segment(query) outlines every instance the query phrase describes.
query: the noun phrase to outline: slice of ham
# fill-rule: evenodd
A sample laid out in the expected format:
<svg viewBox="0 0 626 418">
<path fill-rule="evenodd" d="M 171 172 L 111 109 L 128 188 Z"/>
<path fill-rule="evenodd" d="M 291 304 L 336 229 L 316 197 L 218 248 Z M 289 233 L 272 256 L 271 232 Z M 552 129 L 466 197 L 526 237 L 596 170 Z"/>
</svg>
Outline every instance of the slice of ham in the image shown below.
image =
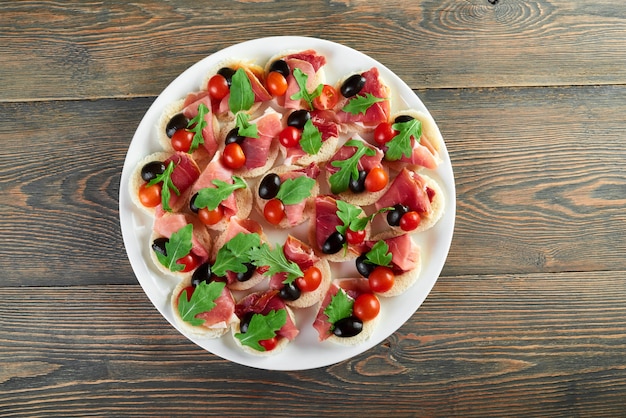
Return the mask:
<svg viewBox="0 0 626 418">
<path fill-rule="evenodd" d="M 202 130 L 202 134 L 204 141 L 203 145 L 211 159 L 215 154 L 218 148 L 217 140 L 214 135 L 213 116 L 212 114 L 214 106 L 207 90 L 195 93 L 190 93 L 185 100 L 182 112 L 187 118 L 192 119 L 198 115 L 198 108 L 200 104 L 204 104 L 210 110 L 205 114 L 204 119 L 206 125 Z"/>
<path fill-rule="evenodd" d="M 309 92 L 313 91 L 317 87 L 315 84 L 315 74 L 316 72 L 312 64 L 304 60 L 296 58 L 289 58 L 285 60 L 290 69 L 290 73 L 287 78 L 287 82 L 288 86 L 285 94 L 280 101 L 284 99 L 284 103 L 278 103 L 288 109 L 301 109 L 301 99 L 293 100 L 291 96 L 299 92 L 300 88 L 293 74 L 295 69 L 300 69 L 303 73 L 307 75 L 307 83 L 306 87 Z"/>
<path fill-rule="evenodd" d="M 217 186 L 213 184 L 213 180 L 220 180 L 233 185 L 233 171 L 224 166 L 221 158 L 214 158 L 207 166 L 200 175 L 200 176 L 194 184 L 192 188 L 192 194 L 193 194 L 204 188 L 216 188 Z M 226 219 L 229 219 L 236 214 L 238 210 L 235 194 L 233 193 L 220 203 L 224 211 L 224 215 Z"/>
<path fill-rule="evenodd" d="M 292 226 L 299 224 L 301 222 L 304 211 L 306 207 L 306 203 L 307 199 L 305 199 L 300 202 L 296 204 L 289 205 L 285 205 L 284 211 L 287 219 Z M 302 176 L 307 176 L 314 179 L 318 176 L 313 174 L 319 174 L 319 171 L 312 170 L 309 168 L 303 168 L 305 169 L 296 170 L 281 174 L 279 177 L 282 183 L 287 180 Z"/>
<path fill-rule="evenodd" d="M 315 222 L 315 232 L 317 249 L 321 250 L 325 242 L 331 234 L 336 231 L 336 227 L 342 225 L 343 223 L 337 215 L 337 209 L 336 200 L 329 196 L 319 196 L 314 200 L 316 217 Z"/>
<path fill-rule="evenodd" d="M 158 235 L 169 239 L 173 234 L 192 222 L 183 214 L 177 213 L 172 214 L 166 213 L 155 218 L 153 229 L 156 233 Z M 194 224 L 193 226 L 192 241 L 192 247 L 191 252 L 197 257 L 201 264 L 207 261 L 209 257 L 208 251 L 204 247 L 198 237 L 198 231 L 202 226 Z"/>
<path fill-rule="evenodd" d="M 190 155 L 182 152 L 176 152 L 169 157 L 162 163 L 167 167 L 171 161 L 174 163 L 174 168 L 170 177 L 174 186 L 178 189 L 179 195 L 172 191 L 169 203 L 171 207 L 175 207 L 177 202 L 186 190 L 193 185 L 200 175 L 200 171 L 197 165 L 193 160 Z"/>
<path fill-rule="evenodd" d="M 312 124 L 317 128 L 321 135 L 322 142 L 324 142 L 331 138 L 335 138 L 339 136 L 339 126 L 333 112 L 327 110 L 323 111 L 316 110 L 311 112 L 310 113 Z M 296 161 L 301 157 L 307 155 L 300 145 L 296 144 L 295 146 L 286 149 L 286 159 L 292 161 Z"/>
<path fill-rule="evenodd" d="M 278 135 L 282 129 L 281 114 L 274 111 L 269 111 L 251 122 L 256 124 L 259 138 L 246 138 L 241 145 L 245 156 L 246 156 L 245 167 L 250 170 L 255 168 L 262 167 L 267 164 L 268 159 L 272 142 Z"/>
<path fill-rule="evenodd" d="M 225 286 L 219 297 L 214 300 L 215 306 L 210 311 L 202 312 L 196 315 L 195 318 L 203 319 L 205 322 L 200 326 L 212 329 L 226 328 L 228 325 L 237 320 L 235 313 L 235 303 L 231 293 Z"/>
<path fill-rule="evenodd" d="M 382 83 L 378 69 L 374 67 L 360 74 L 367 80 L 362 89 L 357 95 L 364 96 L 369 93 L 376 97 L 387 99 L 383 101 L 375 103 L 367 109 L 366 113 L 360 113 L 356 115 L 346 112 L 342 110 L 338 110 L 337 115 L 338 119 L 343 123 L 349 123 L 360 122 L 367 126 L 371 126 L 378 125 L 379 123 L 388 121 L 390 116 L 390 110 L 389 89 Z M 342 100 L 338 105 L 338 109 L 342 109 L 350 99 Z"/>
<path fill-rule="evenodd" d="M 410 234 L 404 234 L 391 238 L 386 239 L 383 241 L 387 244 L 392 257 L 391 263 L 392 265 L 392 270 L 397 274 L 409 271 L 414 269 L 418 266 L 420 257 L 420 252 L 419 248 L 412 239 Z M 376 243 L 378 241 L 365 241 L 363 245 L 362 253 L 368 252 Z"/>
<path fill-rule="evenodd" d="M 286 309 L 286 305 L 278 295 L 278 290 L 271 290 L 263 293 L 254 293 L 247 296 L 235 305 L 235 313 L 239 318 L 243 318 L 246 313 L 251 312 L 267 315 L 270 311 L 275 310 Z M 298 335 L 299 331 L 288 314 L 286 324 L 277 332 L 277 335 L 289 339 L 287 340 L 292 340 Z"/>
<path fill-rule="evenodd" d="M 328 317 L 324 312 L 324 311 L 331 301 L 332 297 L 336 295 L 342 288 L 350 298 L 355 299 L 360 295 L 366 293 L 371 293 L 367 279 L 357 278 L 352 279 L 345 279 L 333 280 L 329 289 L 321 303 L 316 317 L 313 323 L 313 327 L 318 331 L 319 340 L 323 341 L 333 334 L 331 330 L 332 324 L 328 321 Z"/>
<path fill-rule="evenodd" d="M 397 204 L 402 204 L 408 206 L 411 211 L 415 211 L 421 214 L 427 214 L 431 212 L 431 205 L 427 189 L 421 176 L 415 172 L 403 168 L 393 181 L 389 188 L 385 193 L 375 204 L 377 210 L 387 207 L 391 207 Z"/>
<path fill-rule="evenodd" d="M 261 80 L 261 76 L 257 74 L 249 68 L 245 67 L 244 70 L 250 81 L 253 92 L 255 97 L 254 102 L 262 102 L 267 101 L 272 99 L 272 96 L 268 92 L 263 84 Z"/>
<path fill-rule="evenodd" d="M 326 65 L 326 60 L 325 56 L 319 54 L 314 50 L 311 49 L 287 55 L 283 59 L 287 60 L 290 59 L 296 59 L 300 60 L 305 61 L 311 64 L 315 72 L 318 72 L 322 66 Z"/>
</svg>

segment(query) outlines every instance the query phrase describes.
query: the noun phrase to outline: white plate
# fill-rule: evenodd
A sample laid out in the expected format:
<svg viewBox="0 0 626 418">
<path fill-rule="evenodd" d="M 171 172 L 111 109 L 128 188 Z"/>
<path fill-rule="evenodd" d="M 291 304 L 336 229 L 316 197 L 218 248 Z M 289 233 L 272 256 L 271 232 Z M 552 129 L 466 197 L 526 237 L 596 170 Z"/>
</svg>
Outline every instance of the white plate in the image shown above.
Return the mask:
<svg viewBox="0 0 626 418">
<path fill-rule="evenodd" d="M 271 57 L 285 50 L 297 50 L 314 49 L 327 58 L 325 69 L 326 81 L 331 84 L 357 71 L 363 71 L 375 66 L 392 91 L 392 112 L 405 109 L 415 109 L 427 113 L 426 107 L 410 88 L 384 65 L 353 49 L 333 42 L 313 38 L 289 36 L 256 39 L 228 47 L 201 60 L 182 73 L 160 94 L 148 110 L 139 125 L 129 147 L 122 172 L 120 188 L 120 220 L 124 243 L 134 272 L 146 294 L 161 314 L 176 328 L 169 302 L 175 280 L 164 276 L 152 266 L 148 251 L 152 220 L 133 205 L 129 192 L 129 180 L 131 172 L 143 157 L 160 149 L 157 139 L 156 126 L 163 109 L 172 102 L 184 97 L 190 92 L 202 89 L 201 84 L 207 73 L 225 60 L 233 57 L 253 60 L 263 65 Z M 453 174 L 448 152 L 444 145 L 440 151 L 443 161 L 436 171 L 427 174 L 439 181 L 446 198 L 445 213 L 435 227 L 413 237 L 421 246 L 423 264 L 422 271 L 417 283 L 401 296 L 381 300 L 381 323 L 369 340 L 355 347 L 342 347 L 329 342 L 318 342 L 317 331 L 311 326 L 315 313 L 315 308 L 298 312 L 299 335 L 284 351 L 274 356 L 260 357 L 247 354 L 236 347 L 229 333 L 221 339 L 204 339 L 188 335 L 179 329 L 182 334 L 201 347 L 222 358 L 251 367 L 273 370 L 300 370 L 326 366 L 351 358 L 378 344 L 394 332 L 412 316 L 432 289 L 443 267 L 452 239 L 455 217 L 455 190 Z"/>
</svg>

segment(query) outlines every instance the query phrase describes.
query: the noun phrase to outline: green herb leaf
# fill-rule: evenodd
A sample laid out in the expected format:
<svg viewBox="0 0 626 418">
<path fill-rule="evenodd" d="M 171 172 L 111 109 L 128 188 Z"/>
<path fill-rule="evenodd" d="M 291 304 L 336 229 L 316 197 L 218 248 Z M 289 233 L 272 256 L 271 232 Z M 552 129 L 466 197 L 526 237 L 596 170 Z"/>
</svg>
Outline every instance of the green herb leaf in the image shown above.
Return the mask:
<svg viewBox="0 0 626 418">
<path fill-rule="evenodd" d="M 338 321 L 342 319 L 346 318 L 352 315 L 354 300 L 348 297 L 348 296 L 344 290 L 340 288 L 338 292 L 330 298 L 331 300 L 324 310 L 324 314 L 328 317 L 328 320 L 331 324 L 331 330 L 334 329 L 334 324 Z"/>
<path fill-rule="evenodd" d="M 159 252 L 155 252 L 156 256 L 160 263 L 173 272 L 182 271 L 186 267 L 182 264 L 177 263 L 177 260 L 189 254 L 192 248 L 192 238 L 193 228 L 192 224 L 187 224 L 179 230 L 173 233 L 165 245 L 166 255 L 164 255 Z"/>
<path fill-rule="evenodd" d="M 188 152 L 190 154 L 198 148 L 198 146 L 204 143 L 204 139 L 202 134 L 202 130 L 208 125 L 205 119 L 205 115 L 210 112 L 207 106 L 203 103 L 198 104 L 198 114 L 188 122 L 188 130 L 194 132 L 194 136 Z"/>
<path fill-rule="evenodd" d="M 194 205 L 199 208 L 206 208 L 209 210 L 215 210 L 221 202 L 228 198 L 235 190 L 248 187 L 242 178 L 233 175 L 233 185 L 217 179 L 213 180 L 212 183 L 216 186 L 215 188 L 209 187 L 203 188 L 198 191 L 198 195 L 194 201 Z"/>
<path fill-rule="evenodd" d="M 173 210 L 171 208 L 169 205 L 169 201 L 171 197 L 171 190 L 177 195 L 181 195 L 178 189 L 174 184 L 171 178 L 174 168 L 174 162 L 171 160 L 163 173 L 158 175 L 147 184 L 152 185 L 162 182 L 162 189 L 161 193 L 162 201 L 162 206 L 164 210 L 169 212 Z"/>
<path fill-rule="evenodd" d="M 389 246 L 382 240 L 378 240 L 374 245 L 370 251 L 366 255 L 366 262 L 376 265 L 381 266 L 390 266 L 392 255 L 389 251 Z"/>
<path fill-rule="evenodd" d="M 259 344 L 259 341 L 270 339 L 276 336 L 276 332 L 280 330 L 286 323 L 287 319 L 287 313 L 285 309 L 271 310 L 267 315 L 258 314 L 254 314 L 251 319 L 246 333 L 236 333 L 235 337 L 240 341 L 242 345 L 250 347 L 258 351 L 265 351 L 265 348 Z"/>
<path fill-rule="evenodd" d="M 186 290 L 183 291 L 179 297 L 178 304 L 178 311 L 183 320 L 194 326 L 201 326 L 206 320 L 199 318 L 195 318 L 198 314 L 211 311 L 216 305 L 215 301 L 221 294 L 226 284 L 227 283 L 214 281 L 207 284 L 204 280 L 196 286 L 191 296 L 190 300 L 188 300 Z"/>
<path fill-rule="evenodd" d="M 309 118 L 306 122 L 304 126 L 301 138 L 299 142 L 301 146 L 304 151 L 311 155 L 317 154 L 322 146 L 322 137 L 321 133 Z"/>
<path fill-rule="evenodd" d="M 416 119 L 413 119 L 407 122 L 395 123 L 392 126 L 393 129 L 399 132 L 392 140 L 387 143 L 388 148 L 385 154 L 386 160 L 395 161 L 401 159 L 404 154 L 407 158 L 411 156 L 412 152 L 411 137 L 415 138 L 416 142 L 420 141 L 422 133 L 422 124 L 420 120 Z"/>
<path fill-rule="evenodd" d="M 239 67 L 233 76 L 230 88 L 230 94 L 228 102 L 230 110 L 235 114 L 243 110 L 249 110 L 254 103 L 254 93 L 252 89 L 251 83 L 244 69 Z"/>
<path fill-rule="evenodd" d="M 365 114 L 368 109 L 375 103 L 385 101 L 389 99 L 385 98 L 380 98 L 375 96 L 371 93 L 367 93 L 364 95 L 358 95 L 349 100 L 347 104 L 342 108 L 343 111 L 354 115 L 358 115 L 360 113 Z"/>
<path fill-rule="evenodd" d="M 364 229 L 370 217 L 358 218 L 363 214 L 363 210 L 359 207 L 353 205 L 341 200 L 337 200 L 336 203 L 338 211 L 336 212 L 338 217 L 343 223 L 343 225 L 339 225 L 335 228 L 342 234 L 345 235 L 347 230 L 350 229 L 356 232 Z M 359 222 L 359 219 L 364 219 L 366 222 Z"/>
<path fill-rule="evenodd" d="M 262 243 L 260 247 L 252 248 L 250 251 L 251 262 L 257 267 L 262 267 L 267 266 L 268 270 L 263 274 L 270 276 L 279 273 L 287 273 L 287 284 L 299 277 L 303 277 L 304 274 L 298 265 L 294 262 L 287 260 L 284 254 L 282 245 L 278 244 L 272 250 L 267 243 Z"/>
<path fill-rule="evenodd" d="M 250 115 L 239 111 L 236 115 L 235 125 L 238 129 L 238 134 L 241 136 L 251 138 L 259 138 L 259 136 L 256 124 L 249 124 Z"/>
<path fill-rule="evenodd" d="M 349 140 L 343 146 L 352 146 L 358 148 L 352 156 L 345 160 L 340 160 L 332 161 L 331 165 L 340 169 L 329 177 L 329 181 L 331 186 L 331 192 L 334 194 L 338 194 L 348 190 L 350 180 L 358 180 L 358 163 L 361 157 L 365 155 L 371 156 L 375 155 L 375 151 L 372 149 L 364 145 L 363 142 L 356 140 Z"/>
<path fill-rule="evenodd" d="M 214 274 L 221 277 L 226 275 L 227 271 L 231 271 L 235 273 L 244 273 L 247 269 L 245 264 L 251 262 L 250 251 L 254 248 L 258 248 L 261 242 L 260 237 L 257 233 L 248 233 L 240 232 L 223 246 L 219 250 L 216 256 L 216 259 L 211 269 Z"/>
<path fill-rule="evenodd" d="M 298 68 L 296 68 L 292 73 L 300 89 L 299 91 L 293 94 L 290 98 L 293 100 L 297 100 L 302 99 L 306 101 L 310 110 L 313 110 L 313 100 L 321 94 L 323 88 L 323 84 L 319 84 L 313 92 L 308 92 L 307 85 L 308 75 Z"/>
<path fill-rule="evenodd" d="M 279 190 L 276 197 L 283 202 L 284 205 L 291 205 L 300 203 L 303 200 L 311 195 L 311 191 L 315 184 L 315 180 L 305 175 L 285 180 L 280 186 Z"/>
</svg>

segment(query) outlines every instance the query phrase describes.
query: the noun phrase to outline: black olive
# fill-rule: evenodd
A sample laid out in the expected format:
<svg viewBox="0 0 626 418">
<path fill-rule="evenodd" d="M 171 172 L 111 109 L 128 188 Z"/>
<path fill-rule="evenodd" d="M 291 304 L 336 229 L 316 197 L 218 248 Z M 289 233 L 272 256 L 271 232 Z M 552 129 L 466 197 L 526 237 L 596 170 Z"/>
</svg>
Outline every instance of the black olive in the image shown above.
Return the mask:
<svg viewBox="0 0 626 418">
<path fill-rule="evenodd" d="M 400 115 L 396 117 L 394 121 L 396 123 L 401 123 L 408 122 L 415 119 L 413 117 L 409 115 Z"/>
<path fill-rule="evenodd" d="M 363 170 L 359 170 L 358 172 L 358 176 L 357 180 L 350 179 L 349 185 L 349 189 L 354 193 L 361 193 L 365 191 L 365 179 L 367 176 L 367 171 Z"/>
<path fill-rule="evenodd" d="M 271 64 L 269 68 L 269 72 L 270 72 L 274 71 L 279 73 L 285 77 L 286 78 L 290 75 L 290 70 L 288 65 L 285 60 L 280 59 L 275 61 Z"/>
<path fill-rule="evenodd" d="M 300 130 L 303 130 L 305 125 L 307 121 L 311 119 L 310 112 L 305 109 L 299 109 L 301 110 L 296 110 L 291 113 L 288 117 L 287 121 L 287 125 L 294 127 Z"/>
<path fill-rule="evenodd" d="M 244 282 L 250 279 L 254 273 L 256 269 L 255 265 L 251 263 L 245 263 L 244 265 L 246 268 L 246 272 L 236 273 L 236 277 L 237 281 L 242 282 Z"/>
<path fill-rule="evenodd" d="M 190 200 L 189 205 L 189 207 L 192 212 L 197 214 L 200 208 L 195 205 L 195 201 L 198 196 L 198 193 L 195 193 Z"/>
<path fill-rule="evenodd" d="M 171 139 L 176 131 L 182 129 L 187 128 L 189 123 L 189 119 L 180 112 L 172 117 L 169 121 L 166 126 L 166 135 Z"/>
<path fill-rule="evenodd" d="M 236 71 L 228 67 L 224 67 L 219 70 L 218 70 L 217 74 L 219 74 L 223 76 L 226 80 L 229 87 L 231 86 L 232 82 L 232 78 Z"/>
<path fill-rule="evenodd" d="M 286 284 L 280 289 L 279 295 L 281 299 L 290 301 L 294 301 L 298 299 L 301 295 L 301 291 L 298 287 L 294 281 L 290 283 Z"/>
<path fill-rule="evenodd" d="M 142 167 L 141 172 L 141 176 L 144 181 L 149 182 L 155 178 L 159 175 L 164 173 L 166 169 L 165 163 L 158 161 L 154 161 L 146 164 Z"/>
<path fill-rule="evenodd" d="M 327 238 L 322 247 L 322 252 L 325 254 L 334 254 L 338 252 L 342 249 L 344 244 L 346 240 L 345 236 L 338 231 L 335 231 Z"/>
<path fill-rule="evenodd" d="M 242 144 L 246 137 L 239 135 L 239 131 L 238 128 L 232 128 L 226 135 L 225 140 L 224 140 L 226 145 L 230 144 L 231 143 L 235 143 Z"/>
<path fill-rule="evenodd" d="M 254 312 L 246 312 L 240 321 L 240 332 L 245 334 L 248 330 L 248 328 L 252 318 L 255 314 Z"/>
<path fill-rule="evenodd" d="M 359 273 L 360 274 L 364 277 L 367 278 L 376 267 L 376 266 L 377 265 L 366 262 L 367 256 L 366 258 L 366 254 L 363 254 L 356 258 L 356 268 Z"/>
<path fill-rule="evenodd" d="M 276 196 L 279 190 L 281 183 L 280 177 L 274 173 L 270 173 L 265 176 L 260 183 L 258 191 L 260 197 L 267 200 L 272 199 Z"/>
<path fill-rule="evenodd" d="M 195 288 L 202 282 L 210 283 L 212 280 L 211 265 L 207 262 L 198 267 L 194 272 L 192 276 L 191 285 Z"/>
<path fill-rule="evenodd" d="M 403 215 L 409 211 L 409 209 L 406 205 L 399 204 L 394 205 L 392 210 L 387 213 L 387 221 L 390 226 L 400 226 L 400 220 Z"/>
<path fill-rule="evenodd" d="M 165 246 L 169 241 L 169 239 L 164 237 L 160 237 L 155 239 L 152 244 L 152 248 L 154 252 L 162 254 L 163 256 L 167 256 L 166 246 Z"/>
<path fill-rule="evenodd" d="M 333 334 L 338 337 L 346 338 L 355 336 L 359 334 L 363 329 L 363 322 L 358 318 L 354 316 L 351 316 L 337 321 L 334 325 Z"/>
<path fill-rule="evenodd" d="M 354 74 L 345 80 L 341 86 L 340 89 L 341 94 L 346 98 L 354 96 L 359 93 L 364 86 L 366 82 L 366 78 L 359 74 Z"/>
</svg>

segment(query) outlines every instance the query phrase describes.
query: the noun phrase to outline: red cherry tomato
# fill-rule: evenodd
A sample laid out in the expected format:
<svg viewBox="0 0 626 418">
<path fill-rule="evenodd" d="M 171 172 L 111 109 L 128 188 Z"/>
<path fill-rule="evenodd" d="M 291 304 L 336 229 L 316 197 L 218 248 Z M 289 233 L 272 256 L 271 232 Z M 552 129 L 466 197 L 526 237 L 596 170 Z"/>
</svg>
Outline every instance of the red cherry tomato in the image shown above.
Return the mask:
<svg viewBox="0 0 626 418">
<path fill-rule="evenodd" d="M 182 264 L 185 266 L 182 272 L 188 272 L 193 270 L 198 267 L 199 263 L 199 260 L 191 253 L 190 253 L 186 255 L 177 260 L 177 264 Z"/>
<path fill-rule="evenodd" d="M 232 169 L 238 169 L 244 166 L 246 161 L 246 157 L 241 147 L 238 143 L 234 142 L 227 145 L 224 149 L 222 157 L 222 160 L 225 166 Z"/>
<path fill-rule="evenodd" d="M 386 122 L 382 122 L 375 128 L 374 135 L 374 139 L 377 144 L 381 145 L 385 144 L 395 137 L 398 133 L 398 131 L 394 130 L 391 123 Z"/>
<path fill-rule="evenodd" d="M 190 300 L 194 291 L 195 290 L 193 286 L 186 286 L 181 292 L 179 296 L 186 292 L 187 301 L 191 301 Z"/>
<path fill-rule="evenodd" d="M 380 310 L 380 303 L 376 295 L 369 293 L 365 293 L 360 295 L 355 299 L 353 307 L 353 312 L 355 316 L 363 321 L 368 321 L 373 319 L 379 314 Z"/>
<path fill-rule="evenodd" d="M 366 234 L 366 230 L 354 231 L 350 229 L 347 229 L 346 233 L 346 237 L 348 244 L 353 245 L 357 245 L 363 242 L 365 238 Z"/>
<path fill-rule="evenodd" d="M 284 95 L 288 87 L 287 79 L 280 73 L 276 71 L 271 71 L 268 75 L 266 79 L 266 85 L 268 92 L 274 96 L 280 96 Z"/>
<path fill-rule="evenodd" d="M 266 204 L 264 208 L 264 216 L 267 221 L 273 225 L 277 225 L 281 222 L 285 215 L 284 208 L 284 204 L 278 199 L 274 198 L 274 199 L 269 200 Z"/>
<path fill-rule="evenodd" d="M 269 339 L 259 341 L 259 345 L 261 345 L 266 351 L 270 351 L 277 347 L 278 341 L 278 337 L 276 336 Z"/>
<path fill-rule="evenodd" d="M 333 86 L 324 84 L 322 91 L 320 95 L 313 99 L 313 104 L 314 108 L 320 110 L 324 110 L 331 109 L 335 107 L 337 103 L 339 98 L 338 94 L 336 90 Z"/>
<path fill-rule="evenodd" d="M 304 273 L 304 276 L 296 279 L 296 284 L 299 289 L 304 292 L 309 292 L 313 291 L 317 289 L 321 283 L 322 279 L 322 274 L 318 267 L 312 266 L 307 269 Z"/>
<path fill-rule="evenodd" d="M 389 290 L 393 287 L 395 280 L 395 276 L 391 269 L 387 267 L 382 266 L 378 266 L 371 272 L 368 278 L 369 282 L 370 289 L 374 292 L 383 293 Z"/>
<path fill-rule="evenodd" d="M 142 205 L 150 208 L 155 207 L 161 203 L 162 199 L 161 195 L 162 187 L 162 183 L 157 183 L 152 185 L 148 185 L 148 183 L 144 183 L 139 187 L 138 194 L 139 200 Z"/>
<path fill-rule="evenodd" d="M 421 221 L 421 218 L 418 212 L 414 211 L 409 211 L 403 215 L 400 219 L 400 223 L 399 225 L 402 230 L 407 232 L 415 230 L 419 225 Z"/>
<path fill-rule="evenodd" d="M 209 79 L 208 86 L 208 91 L 211 97 L 217 100 L 221 100 L 228 95 L 230 90 L 226 78 L 220 74 L 216 74 Z"/>
<path fill-rule="evenodd" d="M 389 177 L 387 173 L 382 167 L 378 166 L 369 171 L 365 179 L 365 189 L 369 192 L 377 192 L 383 189 L 388 185 Z"/>
<path fill-rule="evenodd" d="M 198 216 L 201 222 L 206 225 L 215 225 L 223 219 L 224 215 L 223 209 L 221 205 L 218 205 L 216 209 L 210 210 L 206 208 L 202 208 L 198 210 Z"/>
<path fill-rule="evenodd" d="M 190 150 L 191 146 L 194 136 L 194 132 L 190 131 L 186 129 L 178 129 L 171 138 L 171 142 L 172 146 L 176 151 L 187 152 Z"/>
<path fill-rule="evenodd" d="M 302 132 L 294 126 L 288 126 L 280 132 L 278 137 L 279 141 L 284 147 L 289 148 L 298 145 L 301 138 Z"/>
</svg>

